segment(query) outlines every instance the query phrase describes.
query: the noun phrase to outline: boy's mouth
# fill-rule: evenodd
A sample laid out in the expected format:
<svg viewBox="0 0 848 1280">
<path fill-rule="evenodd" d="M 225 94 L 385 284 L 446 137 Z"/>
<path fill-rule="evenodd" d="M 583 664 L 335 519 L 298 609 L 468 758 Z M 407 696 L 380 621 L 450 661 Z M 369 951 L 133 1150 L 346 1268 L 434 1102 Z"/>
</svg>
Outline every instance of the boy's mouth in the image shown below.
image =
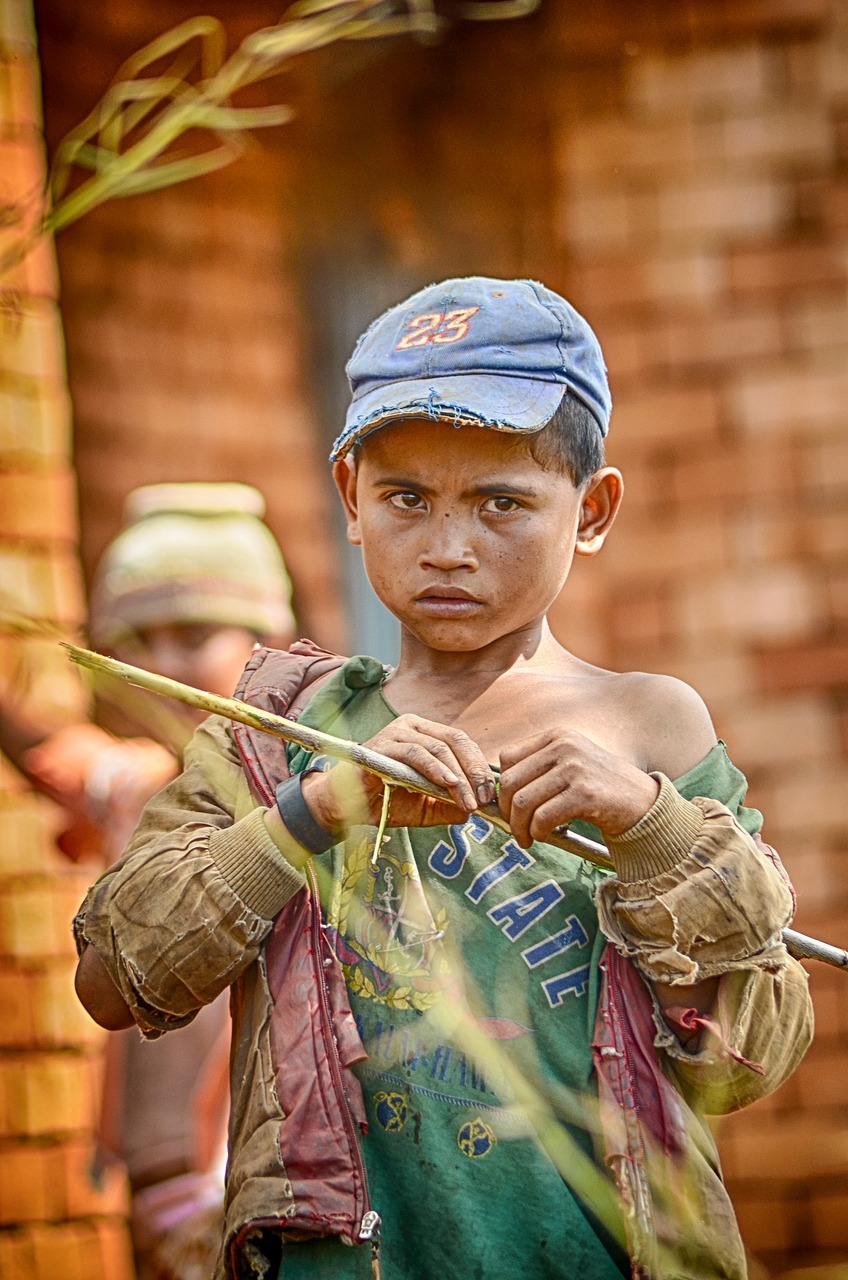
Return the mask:
<svg viewBox="0 0 848 1280">
<path fill-rule="evenodd" d="M 415 597 L 416 604 L 431 617 L 462 617 L 474 613 L 482 607 L 482 602 L 470 593 L 461 588 L 436 584 L 426 588 Z"/>
</svg>

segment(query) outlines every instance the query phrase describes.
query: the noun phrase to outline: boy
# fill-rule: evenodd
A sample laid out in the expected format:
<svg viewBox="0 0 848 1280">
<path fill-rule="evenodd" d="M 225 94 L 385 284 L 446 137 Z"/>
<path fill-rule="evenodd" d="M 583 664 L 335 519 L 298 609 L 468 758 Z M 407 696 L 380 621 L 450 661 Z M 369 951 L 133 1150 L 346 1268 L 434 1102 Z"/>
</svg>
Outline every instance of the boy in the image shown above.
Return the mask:
<svg viewBox="0 0 848 1280">
<path fill-rule="evenodd" d="M 793 903 L 778 863 L 750 834 L 760 823 L 696 693 L 667 677 L 605 672 L 580 661 L 555 642 L 544 617 L 567 577 L 573 555 L 600 550 L 621 501 L 622 477 L 602 462 L 611 405 L 601 351 L 589 326 L 564 300 L 534 282 L 472 278 L 435 284 L 379 318 L 361 339 L 348 368 L 354 399 L 332 457 L 352 543 L 360 543 L 373 587 L 402 623 L 402 658 L 393 672 L 364 657 L 339 665 L 303 643 L 284 655 L 262 652 L 247 667 L 240 696 L 369 745 L 417 769 L 451 796 L 443 803 L 392 787 L 386 837 L 374 840 L 384 794 L 379 780 L 212 719 L 196 733 L 183 776 L 152 801 L 121 864 L 93 886 L 80 913 L 78 992 L 103 1026 L 137 1023 L 148 1036 L 181 1024 L 229 984 L 235 1021 L 226 1237 L 221 1276 L 402 1277 L 744 1276 L 744 1255 L 708 1137 L 694 1110 L 729 1111 L 775 1088 L 800 1060 L 812 1031 L 805 977 L 779 940 Z M 575 822 L 601 831 L 616 866 L 610 877 L 546 842 L 560 825 Z M 474 810 L 496 799 L 511 835 Z"/>
</svg>

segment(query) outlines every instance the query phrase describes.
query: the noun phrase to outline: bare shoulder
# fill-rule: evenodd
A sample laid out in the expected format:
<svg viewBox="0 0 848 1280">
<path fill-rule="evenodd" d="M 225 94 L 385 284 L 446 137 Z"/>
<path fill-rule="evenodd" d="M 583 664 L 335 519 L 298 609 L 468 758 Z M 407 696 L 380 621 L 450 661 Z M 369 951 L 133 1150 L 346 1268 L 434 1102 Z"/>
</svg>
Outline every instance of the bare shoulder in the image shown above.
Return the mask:
<svg viewBox="0 0 848 1280">
<path fill-rule="evenodd" d="M 643 767 L 650 771 L 659 771 L 673 779 L 681 776 L 703 759 L 716 744 L 716 733 L 708 710 L 701 696 L 690 686 L 683 681 L 671 676 L 638 672 L 620 675 L 618 692 L 626 709 Z"/>
</svg>

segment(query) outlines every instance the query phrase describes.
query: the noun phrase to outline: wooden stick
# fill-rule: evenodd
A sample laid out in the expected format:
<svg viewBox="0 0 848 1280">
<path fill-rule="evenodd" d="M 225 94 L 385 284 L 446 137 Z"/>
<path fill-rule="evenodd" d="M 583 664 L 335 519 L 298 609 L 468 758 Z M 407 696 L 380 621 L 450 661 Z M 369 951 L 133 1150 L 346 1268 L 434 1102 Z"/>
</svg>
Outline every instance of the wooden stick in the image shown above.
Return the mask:
<svg viewBox="0 0 848 1280">
<path fill-rule="evenodd" d="M 309 751 L 353 764 L 379 777 L 387 784 L 400 786 L 435 799 L 451 800 L 449 793 L 409 767 L 353 741 L 342 739 L 252 706 L 242 701 L 207 692 L 86 649 L 62 642 L 72 660 L 82 667 L 108 675 L 212 714 L 216 714 L 294 743 Z M 785 928 L 783 939 L 790 953 L 799 958 L 815 959 L 848 972 L 848 952 Z M 614 870 L 613 860 L 604 845 L 561 827 L 545 842 L 574 854 L 607 871 Z M 495 802 L 475 810 L 508 834 L 510 829 L 498 810 Z"/>
</svg>

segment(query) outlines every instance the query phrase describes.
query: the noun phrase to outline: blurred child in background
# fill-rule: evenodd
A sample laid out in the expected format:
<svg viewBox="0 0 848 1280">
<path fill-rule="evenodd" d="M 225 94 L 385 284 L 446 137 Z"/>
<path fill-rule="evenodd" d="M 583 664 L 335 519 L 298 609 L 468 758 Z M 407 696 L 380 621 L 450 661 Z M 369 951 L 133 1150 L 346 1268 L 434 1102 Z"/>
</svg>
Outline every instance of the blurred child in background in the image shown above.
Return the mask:
<svg viewBox="0 0 848 1280">
<path fill-rule="evenodd" d="M 241 484 L 188 483 L 145 486 L 128 495 L 124 528 L 104 553 L 93 583 L 89 629 L 93 646 L 120 659 L 213 692 L 230 696 L 256 642 L 289 645 L 295 634 L 287 572 L 277 544 L 262 520 L 265 502 L 259 491 Z M 140 1280 L 197 1280 L 210 1274 L 220 1241 L 230 1024 L 227 998 L 223 994 L 186 1029 L 154 1043 L 143 1042 L 134 1029 L 111 1039 L 108 1051 L 100 1137 L 104 1156 L 125 1162 L 133 1194 L 133 1237 Z M 122 686 L 99 717 L 107 728 L 88 723 L 67 726 L 26 747 L 16 760 L 33 781 L 63 807 L 68 821 L 59 845 L 74 860 L 97 860 L 107 865 L 119 857 L 147 799 L 179 773 L 181 752 L 201 714 L 166 706 L 159 699 Z"/>
</svg>

